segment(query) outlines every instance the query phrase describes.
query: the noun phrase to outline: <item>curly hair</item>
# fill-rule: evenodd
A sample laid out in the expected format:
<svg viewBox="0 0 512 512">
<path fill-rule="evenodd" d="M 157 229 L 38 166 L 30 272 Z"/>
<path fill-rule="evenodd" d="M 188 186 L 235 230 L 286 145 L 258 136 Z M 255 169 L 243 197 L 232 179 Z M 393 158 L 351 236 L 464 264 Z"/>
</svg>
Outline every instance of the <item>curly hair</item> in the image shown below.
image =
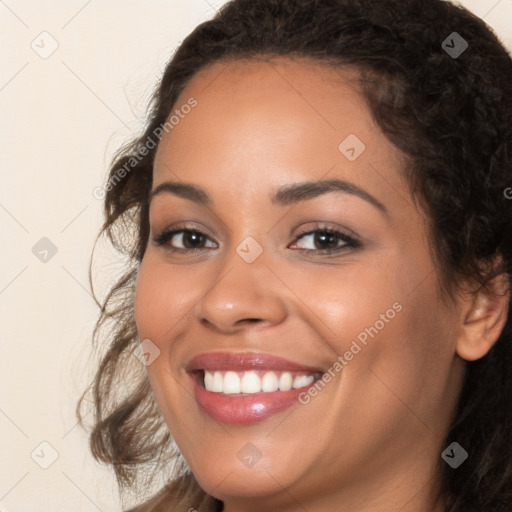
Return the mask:
<svg viewBox="0 0 512 512">
<path fill-rule="evenodd" d="M 153 162 L 157 147 L 147 147 L 172 114 L 178 98 L 193 75 L 213 62 L 279 57 L 306 58 L 339 69 L 357 69 L 360 91 L 380 129 L 408 160 L 403 172 L 414 199 L 428 219 L 432 254 L 446 295 L 453 298 L 459 286 L 468 280 L 491 291 L 491 280 L 501 274 L 512 276 L 512 202 L 505 192 L 512 184 L 512 59 L 490 28 L 467 10 L 443 0 L 233 0 L 224 5 L 212 20 L 200 24 L 180 45 L 172 57 L 155 92 L 144 133 L 117 152 L 111 165 L 104 203 L 105 221 L 99 236 L 106 236 L 128 262 L 124 274 L 113 286 L 103 302 L 93 337 L 103 354 L 95 379 L 82 397 L 77 410 L 80 418 L 86 396 L 92 393 L 94 402 L 94 425 L 89 442 L 96 459 L 113 465 L 121 489 L 135 488 L 144 468 L 160 469 L 173 463 L 174 478 L 156 497 L 133 511 L 157 511 L 165 504 L 175 510 L 221 510 L 222 503 L 202 492 L 173 442 L 154 397 L 144 368 L 132 355 L 139 342 L 133 315 L 136 272 L 144 254 L 149 234 L 148 214 Z M 509 306 L 507 322 L 492 349 L 481 359 L 466 363 L 466 374 L 446 443 L 456 441 L 471 451 L 469 460 L 455 471 L 443 464 L 442 484 L 448 512 L 504 512 L 512 509 L 512 319 Z M 460 56 L 450 55 L 442 43 L 456 31 L 469 45 Z"/>
</svg>

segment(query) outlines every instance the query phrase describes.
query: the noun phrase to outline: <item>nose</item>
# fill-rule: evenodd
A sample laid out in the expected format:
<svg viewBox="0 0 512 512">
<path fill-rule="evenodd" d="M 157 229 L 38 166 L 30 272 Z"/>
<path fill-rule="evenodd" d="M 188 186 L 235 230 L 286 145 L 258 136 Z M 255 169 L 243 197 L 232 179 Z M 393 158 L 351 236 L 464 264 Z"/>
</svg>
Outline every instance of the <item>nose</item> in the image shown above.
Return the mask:
<svg viewBox="0 0 512 512">
<path fill-rule="evenodd" d="M 211 281 L 206 284 L 202 298 L 196 305 L 194 313 L 197 320 L 206 327 L 224 333 L 233 333 L 245 328 L 249 325 L 257 325 L 266 326 L 277 325 L 284 321 L 287 315 L 283 290 L 283 284 L 268 267 L 265 263 L 264 253 L 251 263 L 244 261 L 234 249 L 219 265 Z"/>
</svg>

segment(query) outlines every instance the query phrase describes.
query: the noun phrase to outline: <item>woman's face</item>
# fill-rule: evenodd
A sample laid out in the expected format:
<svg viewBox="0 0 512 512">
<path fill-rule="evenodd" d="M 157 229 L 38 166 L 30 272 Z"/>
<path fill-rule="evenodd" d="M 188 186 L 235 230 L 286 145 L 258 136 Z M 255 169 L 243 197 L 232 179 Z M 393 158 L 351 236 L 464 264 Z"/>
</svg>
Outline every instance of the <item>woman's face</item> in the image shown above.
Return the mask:
<svg viewBox="0 0 512 512">
<path fill-rule="evenodd" d="M 225 510 L 326 510 L 335 503 L 349 510 L 401 510 L 428 510 L 427 498 L 443 448 L 443 441 L 460 388 L 463 366 L 455 354 L 456 311 L 441 300 L 424 217 L 414 206 L 407 186 L 399 175 L 405 162 L 375 124 L 363 99 L 349 83 L 355 76 L 306 61 L 276 59 L 272 61 L 216 63 L 198 73 L 183 91 L 174 109 L 179 111 L 159 146 L 154 167 L 153 195 L 150 207 L 150 237 L 137 279 L 136 326 L 149 354 L 147 371 L 159 404 L 172 435 L 202 488 L 225 502 Z"/>
</svg>

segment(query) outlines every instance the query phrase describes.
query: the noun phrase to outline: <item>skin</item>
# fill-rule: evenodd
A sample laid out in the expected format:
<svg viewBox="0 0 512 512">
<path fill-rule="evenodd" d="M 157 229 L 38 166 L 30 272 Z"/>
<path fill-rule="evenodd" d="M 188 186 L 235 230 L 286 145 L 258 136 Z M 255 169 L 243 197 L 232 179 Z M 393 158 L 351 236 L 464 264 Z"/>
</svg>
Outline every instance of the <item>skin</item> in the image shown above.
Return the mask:
<svg viewBox="0 0 512 512">
<path fill-rule="evenodd" d="M 506 302 L 493 302 L 487 295 L 462 295 L 455 301 L 447 301 L 441 294 L 424 215 L 414 206 L 409 190 L 400 173 L 406 161 L 375 124 L 349 70 L 335 70 L 310 61 L 279 58 L 267 61 L 216 63 L 200 71 L 183 90 L 175 109 L 193 96 L 199 104 L 161 139 L 154 167 L 153 190 L 168 180 L 200 185 L 213 199 L 208 207 L 169 193 L 156 194 L 150 205 L 150 239 L 138 274 L 135 313 L 140 339 L 151 339 L 161 353 L 147 368 L 153 390 L 172 435 L 203 490 L 224 501 L 225 512 L 273 510 L 313 512 L 335 510 L 422 512 L 442 511 L 442 502 L 434 500 L 445 436 L 451 420 L 465 370 L 464 359 L 482 358 L 496 340 L 506 320 Z M 219 424 L 203 412 L 194 399 L 192 383 L 184 368 L 193 356 L 209 351 L 265 352 L 327 371 L 365 328 L 372 326 L 397 302 L 403 307 L 307 405 L 298 404 L 263 421 L 247 426 Z M 358 196 L 337 191 L 285 206 L 273 204 L 269 197 L 279 187 L 299 182 L 334 178 L 349 181 L 373 196 L 387 209 L 387 214 Z M 325 256 L 312 235 L 298 240 L 298 234 L 317 229 L 316 222 L 355 235 L 362 245 Z M 171 252 L 168 247 L 184 248 L 180 234 L 161 247 L 152 239 L 180 222 L 203 233 L 203 248 L 195 252 Z M 355 134 L 367 147 L 355 161 L 349 161 L 337 147 L 350 134 Z M 254 262 L 248 264 L 235 250 L 250 235 L 264 250 Z M 236 453 L 250 441 L 262 455 L 251 469 L 242 464 Z M 315 251 L 306 256 L 299 248 Z"/>
</svg>

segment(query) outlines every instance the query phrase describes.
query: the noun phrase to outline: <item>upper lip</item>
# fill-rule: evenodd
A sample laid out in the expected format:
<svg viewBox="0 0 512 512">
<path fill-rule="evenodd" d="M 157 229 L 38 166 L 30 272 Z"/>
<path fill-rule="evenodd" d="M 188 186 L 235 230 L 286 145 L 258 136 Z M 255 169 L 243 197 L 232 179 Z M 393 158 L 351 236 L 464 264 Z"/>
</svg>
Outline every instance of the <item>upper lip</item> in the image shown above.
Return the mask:
<svg viewBox="0 0 512 512">
<path fill-rule="evenodd" d="M 201 370 L 214 371 L 244 371 L 257 369 L 262 370 L 291 371 L 301 371 L 314 373 L 319 372 L 323 372 L 321 369 L 293 362 L 278 356 L 262 353 L 247 352 L 243 353 L 239 352 L 212 352 L 200 354 L 192 358 L 186 366 L 186 371 L 191 372 Z"/>
</svg>

